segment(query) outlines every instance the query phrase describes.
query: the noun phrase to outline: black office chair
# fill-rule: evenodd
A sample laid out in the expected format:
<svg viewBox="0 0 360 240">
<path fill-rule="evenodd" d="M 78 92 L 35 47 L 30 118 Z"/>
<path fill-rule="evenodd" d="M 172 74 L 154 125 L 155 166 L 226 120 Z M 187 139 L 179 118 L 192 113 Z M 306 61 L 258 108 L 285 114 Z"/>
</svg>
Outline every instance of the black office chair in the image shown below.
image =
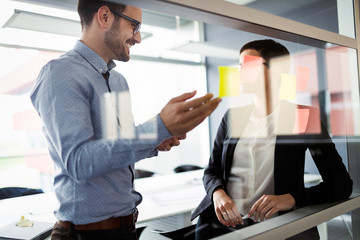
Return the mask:
<svg viewBox="0 0 360 240">
<path fill-rule="evenodd" d="M 203 169 L 202 167 L 194 165 L 186 164 L 185 165 L 181 165 L 175 168 L 174 171 L 175 173 L 179 173 L 189 171 Z"/>
<path fill-rule="evenodd" d="M 40 189 L 36 189 L 20 187 L 6 187 L 4 188 L 0 188 L 0 200 L 10 198 L 23 196 L 42 193 L 44 192 Z"/>
<path fill-rule="evenodd" d="M 146 170 L 136 169 L 134 170 L 135 174 L 135 179 L 143 178 L 148 177 L 150 177 L 154 175 L 154 172 L 148 171 Z"/>
</svg>

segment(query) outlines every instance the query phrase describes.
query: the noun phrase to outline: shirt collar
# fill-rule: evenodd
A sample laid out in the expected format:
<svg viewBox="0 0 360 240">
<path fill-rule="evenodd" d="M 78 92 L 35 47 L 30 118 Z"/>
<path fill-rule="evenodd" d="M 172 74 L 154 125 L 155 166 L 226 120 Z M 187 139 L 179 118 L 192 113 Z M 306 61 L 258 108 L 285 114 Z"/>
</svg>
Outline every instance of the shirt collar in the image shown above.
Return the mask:
<svg viewBox="0 0 360 240">
<path fill-rule="evenodd" d="M 95 70 L 102 74 L 107 72 L 114 68 L 116 65 L 114 61 L 110 60 L 108 64 L 96 53 L 86 45 L 82 42 L 79 39 L 74 46 L 74 50 L 78 52 L 87 62 L 89 62 Z"/>
</svg>

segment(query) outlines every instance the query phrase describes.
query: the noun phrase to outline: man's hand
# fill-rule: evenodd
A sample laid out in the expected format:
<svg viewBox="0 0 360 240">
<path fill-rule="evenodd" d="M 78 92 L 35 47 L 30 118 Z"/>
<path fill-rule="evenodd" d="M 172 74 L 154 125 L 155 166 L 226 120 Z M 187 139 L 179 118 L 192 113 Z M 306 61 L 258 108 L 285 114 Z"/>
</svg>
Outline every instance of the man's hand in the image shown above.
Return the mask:
<svg viewBox="0 0 360 240">
<path fill-rule="evenodd" d="M 235 204 L 232 199 L 228 196 L 224 190 L 220 188 L 219 188 L 214 191 L 213 195 L 213 199 L 216 216 L 221 223 L 226 226 L 230 226 L 234 227 L 239 224 L 243 224 L 244 222 Z"/>
<path fill-rule="evenodd" d="M 185 101 L 191 98 L 196 94 L 196 90 L 192 92 L 183 94 L 170 100 L 162 110 L 161 109 L 160 116 L 169 132 L 174 136 L 181 136 L 185 134 L 194 128 L 198 125 L 216 109 L 221 100 L 220 98 L 213 98 L 213 94 L 207 94 L 202 97 L 194 99 L 190 101 Z"/>
<path fill-rule="evenodd" d="M 170 151 L 173 146 L 177 146 L 180 145 L 180 140 L 186 139 L 186 134 L 182 136 L 177 136 L 169 138 L 164 141 L 159 145 L 155 148 L 159 151 Z"/>
<path fill-rule="evenodd" d="M 295 205 L 295 200 L 292 196 L 291 194 L 286 194 L 282 195 L 263 195 L 260 199 L 256 201 L 250 210 L 249 215 L 250 216 L 254 215 L 254 221 L 258 221 L 258 219 L 261 221 L 265 221 L 263 220 L 269 218 L 272 216 L 276 213 L 280 211 L 284 211 L 292 209 Z"/>
</svg>

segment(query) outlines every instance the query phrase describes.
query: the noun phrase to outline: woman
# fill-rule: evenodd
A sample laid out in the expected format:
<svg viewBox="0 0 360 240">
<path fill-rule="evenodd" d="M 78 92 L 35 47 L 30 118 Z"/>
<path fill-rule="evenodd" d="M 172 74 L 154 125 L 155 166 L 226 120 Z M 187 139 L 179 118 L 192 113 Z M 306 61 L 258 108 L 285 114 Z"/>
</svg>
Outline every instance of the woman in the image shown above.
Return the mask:
<svg viewBox="0 0 360 240">
<path fill-rule="evenodd" d="M 335 201 L 346 198 L 352 193 L 352 181 L 327 131 L 321 123 L 318 110 L 308 106 L 297 105 L 282 99 L 280 92 L 281 76 L 288 71 L 290 64 L 290 56 L 288 50 L 282 45 L 272 40 L 258 40 L 245 44 L 240 51 L 240 77 L 253 76 L 254 79 L 241 79 L 243 92 L 252 93 L 254 97 L 253 104 L 228 110 L 220 124 L 208 166 L 205 170 L 203 180 L 207 195 L 192 214 L 192 220 L 199 216 L 196 231 L 196 239 L 207 239 L 221 235 L 252 224 L 307 205 Z M 304 185 L 305 151 L 309 150 L 322 178 L 322 182 L 307 189 Z M 314 228 L 292 238 L 293 239 L 319 239 L 318 231 Z M 254 72 L 257 74 L 245 74 L 246 71 Z M 245 213 L 248 219 L 243 219 Z"/>
</svg>

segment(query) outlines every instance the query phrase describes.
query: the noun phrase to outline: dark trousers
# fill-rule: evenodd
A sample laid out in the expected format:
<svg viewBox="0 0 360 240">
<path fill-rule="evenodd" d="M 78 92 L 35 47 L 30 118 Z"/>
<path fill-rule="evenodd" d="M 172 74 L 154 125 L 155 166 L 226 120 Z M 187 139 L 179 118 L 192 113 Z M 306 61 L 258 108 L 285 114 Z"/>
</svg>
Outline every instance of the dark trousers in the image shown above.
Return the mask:
<svg viewBox="0 0 360 240">
<path fill-rule="evenodd" d="M 138 240 L 135 226 L 133 229 L 129 228 L 124 230 L 124 229 L 99 230 L 87 230 L 89 231 L 77 230 L 63 227 L 56 223 L 53 228 L 51 236 L 51 240 L 109 240 L 113 239 L 130 240 Z"/>
</svg>

